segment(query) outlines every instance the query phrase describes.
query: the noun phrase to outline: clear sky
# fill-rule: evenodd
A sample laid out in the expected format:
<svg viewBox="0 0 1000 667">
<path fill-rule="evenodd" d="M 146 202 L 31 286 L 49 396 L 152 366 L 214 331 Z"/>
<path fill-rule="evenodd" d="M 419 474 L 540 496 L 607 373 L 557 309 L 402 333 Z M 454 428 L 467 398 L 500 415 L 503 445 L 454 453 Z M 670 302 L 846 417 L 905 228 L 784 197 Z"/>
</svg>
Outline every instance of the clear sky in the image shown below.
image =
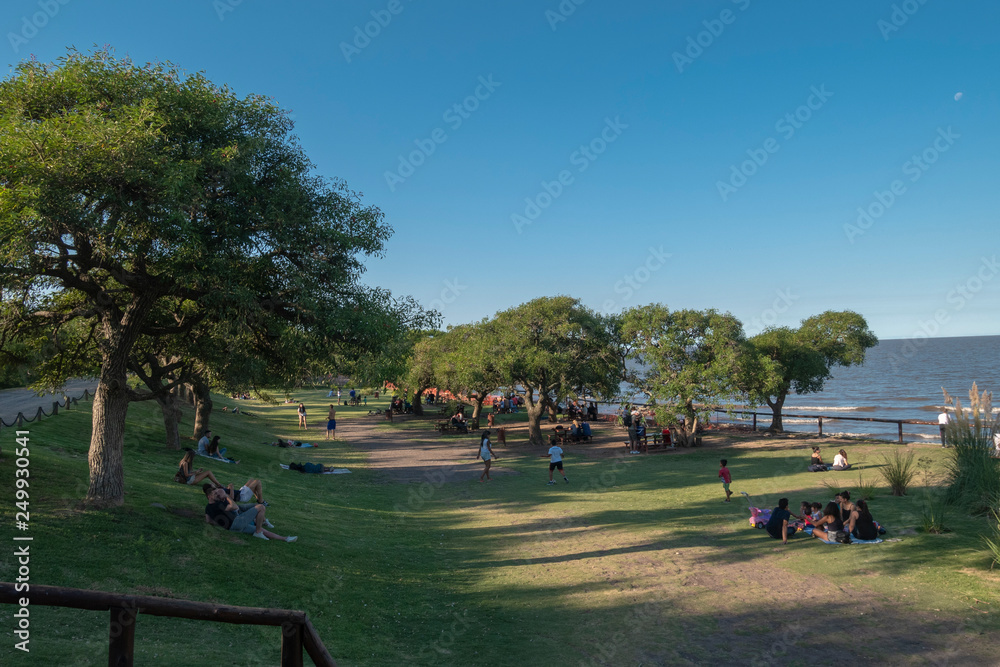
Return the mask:
<svg viewBox="0 0 1000 667">
<path fill-rule="evenodd" d="M 882 338 L 1000 334 L 1000 205 L 1000 3 L 984 0 L 854 0 L 838 3 L 731 0 L 611 3 L 600 0 L 473 2 L 409 0 L 266 2 L 259 0 L 181 0 L 131 3 L 94 0 L 7 0 L 0 13 L 8 64 L 31 56 L 54 61 L 72 44 L 82 51 L 107 44 L 138 61 L 168 60 L 245 93 L 265 93 L 293 112 L 297 133 L 320 173 L 345 181 L 383 211 L 394 232 L 384 259 L 369 261 L 365 279 L 439 309 L 448 325 L 476 320 L 541 295 L 569 294 L 601 312 L 657 301 L 674 308 L 716 308 L 738 316 L 752 335 L 768 324 L 789 325 L 828 309 L 858 310 Z"/>
</svg>

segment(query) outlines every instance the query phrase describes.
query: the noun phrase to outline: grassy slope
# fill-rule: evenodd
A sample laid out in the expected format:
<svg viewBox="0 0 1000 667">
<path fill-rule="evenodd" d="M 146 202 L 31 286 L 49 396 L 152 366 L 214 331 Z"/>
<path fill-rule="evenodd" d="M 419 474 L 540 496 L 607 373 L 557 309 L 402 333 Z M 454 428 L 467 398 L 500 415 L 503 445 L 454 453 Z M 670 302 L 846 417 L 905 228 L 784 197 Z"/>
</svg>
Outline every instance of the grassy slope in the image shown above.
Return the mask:
<svg viewBox="0 0 1000 667">
<path fill-rule="evenodd" d="M 763 602 L 721 601 L 681 587 L 697 575 L 698 563 L 747 564 L 766 558 L 795 575 L 865 573 L 858 585 L 913 609 L 941 609 L 942 623 L 960 624 L 972 616 L 969 599 L 995 600 L 998 588 L 977 538 L 986 522 L 952 515 L 950 535 L 917 534 L 877 547 L 828 547 L 802 540 L 780 550 L 760 532 L 747 528 L 744 503 L 724 504 L 716 477 L 717 459 L 728 456 L 736 490 L 748 490 L 762 506 L 787 493 L 793 501 L 829 498 L 820 475 L 802 472 L 806 449 L 710 450 L 616 460 L 566 457 L 571 484 L 547 488 L 545 460 L 499 452 L 502 466 L 519 474 L 499 476 L 492 484 L 399 485 L 364 467 L 364 455 L 343 444 L 292 452 L 262 445 L 276 435 L 295 436 L 295 406 L 251 407 L 257 418 L 215 412 L 212 426 L 241 463 L 238 467 L 199 460 L 224 482 L 260 477 L 278 533 L 300 535 L 299 544 L 267 543 L 219 531 L 202 523 L 203 498 L 197 490 L 170 482 L 180 455 L 163 448 L 158 410 L 152 405 L 131 407 L 126 442 L 126 506 L 105 512 L 79 512 L 74 506 L 85 490 L 90 406 L 31 425 L 32 582 L 169 596 L 230 604 L 306 609 L 331 652 L 345 665 L 444 664 L 539 664 L 599 657 L 613 665 L 656 654 L 669 661 L 698 660 L 714 633 L 733 627 L 736 634 L 767 631 L 754 625 Z M 139 617 L 136 660 L 141 664 L 276 664 L 279 630 Z M 32 664 L 85 665 L 106 663 L 107 616 L 72 610 L 32 608 Z M 919 494 L 895 499 L 882 493 L 872 502 L 878 519 L 896 529 L 919 523 Z M 351 476 L 307 476 L 280 470 L 277 463 L 305 459 L 352 468 Z M 11 429 L 0 432 L 5 459 L 0 464 L 3 489 L 13 477 Z M 325 393 L 304 392 L 314 425 L 325 415 Z M 379 427 L 436 439 L 427 426 L 378 423 Z M 7 548 L 0 555 L 0 579 L 11 580 L 15 564 Z M 713 659 L 747 661 L 734 647 L 714 647 Z M 12 533 L 13 509 L 9 499 L 0 504 L 4 534 Z M 367 410 L 341 408 L 337 422 L 360 417 Z M 992 614 L 982 617 L 986 633 L 1000 629 Z M 10 608 L 0 610 L 0 627 L 11 628 Z M 891 445 L 872 445 L 867 464 L 874 466 L 877 452 Z M 9 642 L 0 647 L 0 663 L 13 655 Z M 920 450 L 940 466 L 942 451 Z M 456 445 L 468 457 L 469 441 L 455 436 Z M 755 585 L 737 577 L 732 586 Z"/>
</svg>

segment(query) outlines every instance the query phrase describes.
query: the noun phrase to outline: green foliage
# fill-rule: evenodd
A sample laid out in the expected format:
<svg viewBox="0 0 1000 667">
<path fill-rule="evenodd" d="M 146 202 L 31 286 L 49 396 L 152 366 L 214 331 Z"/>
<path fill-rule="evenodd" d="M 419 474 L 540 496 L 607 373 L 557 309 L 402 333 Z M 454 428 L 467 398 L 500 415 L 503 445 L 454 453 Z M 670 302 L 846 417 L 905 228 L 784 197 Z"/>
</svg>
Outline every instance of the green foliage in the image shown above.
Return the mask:
<svg viewBox="0 0 1000 667">
<path fill-rule="evenodd" d="M 657 423 L 677 425 L 683 445 L 690 444 L 700 418 L 706 418 L 710 407 L 725 401 L 735 390 L 734 378 L 739 372 L 746 348 L 742 325 L 735 317 L 712 310 L 701 311 L 689 310 L 670 311 L 661 303 L 629 309 L 622 316 L 620 334 L 629 350 L 627 357 L 638 365 L 628 376 L 629 382 L 648 397 L 649 403 L 656 406 Z"/>
<path fill-rule="evenodd" d="M 857 498 L 869 501 L 874 497 L 878 489 L 878 482 L 873 479 L 865 479 L 862 473 L 858 472 L 858 481 L 856 487 Z"/>
<path fill-rule="evenodd" d="M 929 493 L 925 499 L 921 512 L 920 527 L 924 532 L 932 534 L 941 534 L 950 531 L 946 524 L 947 518 L 948 503 L 944 494 L 938 493 Z"/>
<path fill-rule="evenodd" d="M 950 447 L 948 468 L 949 480 L 948 499 L 973 514 L 985 514 L 1000 506 L 1000 461 L 996 457 L 995 439 L 1000 430 L 1000 418 L 992 414 L 992 395 L 986 391 L 979 393 L 977 386 L 974 382 L 969 394 L 970 404 L 968 412 L 963 408 L 960 401 L 944 392 L 946 404 L 954 406 L 954 417 L 946 428 L 946 440 Z"/>
<path fill-rule="evenodd" d="M 905 496 L 907 489 L 917 473 L 915 452 L 895 448 L 889 455 L 882 454 L 883 466 L 878 470 L 890 488 L 893 496 Z"/>
<path fill-rule="evenodd" d="M 529 416 L 529 430 L 533 443 L 543 444 L 539 428 L 541 412 L 568 395 L 588 393 L 597 396 L 610 396 L 617 393 L 621 371 L 607 321 L 571 297 L 559 296 L 538 298 L 512 309 L 498 313 L 485 330 L 484 346 L 495 359 L 496 367 L 506 386 L 519 385 L 526 389 L 525 399 Z"/>
<path fill-rule="evenodd" d="M 797 330 L 785 327 L 768 329 L 749 340 L 760 360 L 752 371 L 741 373 L 738 379 L 739 387 L 750 397 L 751 402 L 766 403 L 773 411 L 772 430 L 782 431 L 781 410 L 788 393 L 805 394 L 821 391 L 834 366 L 849 366 L 863 363 L 866 351 L 877 344 L 877 338 L 869 328 L 864 317 L 851 311 L 828 311 L 803 321 Z"/>
<path fill-rule="evenodd" d="M 992 520 L 990 529 L 988 534 L 983 537 L 983 541 L 989 552 L 991 559 L 991 570 L 996 565 L 1000 565 L 1000 510 L 994 510 L 992 513 Z"/>
</svg>

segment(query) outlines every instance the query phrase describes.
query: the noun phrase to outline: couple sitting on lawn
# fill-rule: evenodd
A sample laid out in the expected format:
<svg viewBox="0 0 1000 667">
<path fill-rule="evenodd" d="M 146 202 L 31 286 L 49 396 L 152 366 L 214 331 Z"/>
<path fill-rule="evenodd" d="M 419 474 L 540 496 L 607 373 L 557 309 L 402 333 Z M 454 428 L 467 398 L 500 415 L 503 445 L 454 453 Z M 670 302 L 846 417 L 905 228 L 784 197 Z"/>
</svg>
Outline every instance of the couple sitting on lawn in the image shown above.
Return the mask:
<svg viewBox="0 0 1000 667">
<path fill-rule="evenodd" d="M 840 449 L 837 455 L 835 455 L 832 466 L 824 463 L 818 445 L 812 448 L 811 462 L 808 471 L 815 472 L 830 470 L 841 471 L 850 469 L 851 465 L 847 460 L 847 454 L 844 449 Z"/>
</svg>

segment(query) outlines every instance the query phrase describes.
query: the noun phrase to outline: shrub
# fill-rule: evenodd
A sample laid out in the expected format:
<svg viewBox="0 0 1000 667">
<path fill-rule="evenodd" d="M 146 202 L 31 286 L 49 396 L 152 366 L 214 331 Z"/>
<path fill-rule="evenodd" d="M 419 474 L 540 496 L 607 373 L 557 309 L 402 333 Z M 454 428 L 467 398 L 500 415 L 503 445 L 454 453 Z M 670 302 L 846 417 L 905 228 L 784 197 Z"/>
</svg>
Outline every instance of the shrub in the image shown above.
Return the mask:
<svg viewBox="0 0 1000 667">
<path fill-rule="evenodd" d="M 991 534 L 984 536 L 984 542 L 988 549 L 992 558 L 991 565 L 991 570 L 994 565 L 1000 564 L 1000 510 L 993 510 L 993 517 L 994 521 L 991 530 Z"/>
<path fill-rule="evenodd" d="M 975 382 L 970 392 L 970 407 L 968 411 L 962 408 L 961 402 L 944 392 L 946 404 L 954 406 L 955 418 L 946 428 L 946 439 L 951 447 L 947 468 L 949 480 L 948 500 L 975 514 L 983 514 L 992 510 L 1000 496 L 1000 461 L 994 457 L 994 438 L 1000 430 L 1000 419 L 992 414 L 992 395 L 985 391 L 980 394 Z"/>
<path fill-rule="evenodd" d="M 878 482 L 874 479 L 865 480 L 859 471 L 857 487 L 857 492 L 858 498 L 868 501 L 873 498 L 878 488 Z"/>
<path fill-rule="evenodd" d="M 949 531 L 945 524 L 947 507 L 947 500 L 943 494 L 938 493 L 934 494 L 930 494 L 928 499 L 923 506 L 921 517 L 921 529 L 925 532 L 935 534 L 941 534 Z"/>
<path fill-rule="evenodd" d="M 889 486 L 894 496 L 904 496 L 908 487 L 917 473 L 914 465 L 915 455 L 914 451 L 904 451 L 897 448 L 890 456 L 883 455 L 884 466 L 878 470 Z"/>
</svg>

